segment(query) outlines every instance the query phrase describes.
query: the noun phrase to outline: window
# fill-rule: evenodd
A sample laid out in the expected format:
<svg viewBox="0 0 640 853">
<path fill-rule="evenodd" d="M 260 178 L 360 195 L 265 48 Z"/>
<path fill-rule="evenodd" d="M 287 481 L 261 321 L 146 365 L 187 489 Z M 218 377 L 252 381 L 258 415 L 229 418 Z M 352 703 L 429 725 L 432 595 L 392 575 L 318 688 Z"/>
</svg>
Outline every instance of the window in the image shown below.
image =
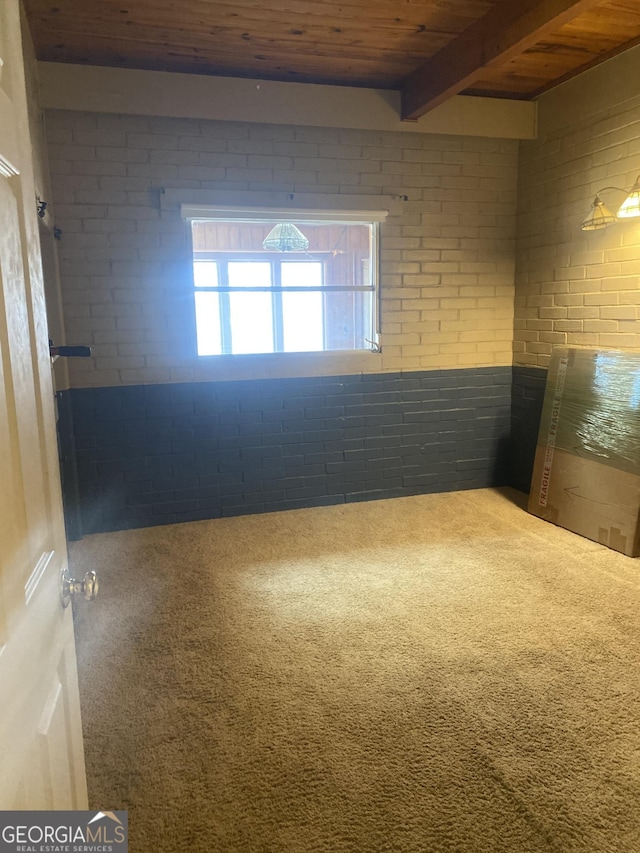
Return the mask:
<svg viewBox="0 0 640 853">
<path fill-rule="evenodd" d="M 193 258 L 194 298 L 198 356 L 234 354 L 289 353 L 377 349 L 377 252 L 378 222 L 362 220 L 366 214 L 344 219 L 337 212 L 333 218 L 324 213 L 322 219 L 292 217 L 291 211 L 263 218 L 201 217 L 191 219 Z"/>
</svg>

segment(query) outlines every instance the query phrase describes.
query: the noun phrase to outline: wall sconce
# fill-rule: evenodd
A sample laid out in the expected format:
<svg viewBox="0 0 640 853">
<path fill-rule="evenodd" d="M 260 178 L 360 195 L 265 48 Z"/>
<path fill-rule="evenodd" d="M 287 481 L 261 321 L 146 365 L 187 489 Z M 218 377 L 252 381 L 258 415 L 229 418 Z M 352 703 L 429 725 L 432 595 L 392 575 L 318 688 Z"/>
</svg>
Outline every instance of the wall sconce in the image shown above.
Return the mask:
<svg viewBox="0 0 640 853">
<path fill-rule="evenodd" d="M 630 190 L 626 190 L 613 186 L 604 187 L 597 192 L 590 212 L 581 225 L 581 231 L 592 231 L 606 228 L 618 221 L 619 219 L 640 217 L 640 175 Z M 600 197 L 600 193 L 609 190 L 615 190 L 624 193 L 626 197 L 615 215 L 603 202 Z"/>
</svg>

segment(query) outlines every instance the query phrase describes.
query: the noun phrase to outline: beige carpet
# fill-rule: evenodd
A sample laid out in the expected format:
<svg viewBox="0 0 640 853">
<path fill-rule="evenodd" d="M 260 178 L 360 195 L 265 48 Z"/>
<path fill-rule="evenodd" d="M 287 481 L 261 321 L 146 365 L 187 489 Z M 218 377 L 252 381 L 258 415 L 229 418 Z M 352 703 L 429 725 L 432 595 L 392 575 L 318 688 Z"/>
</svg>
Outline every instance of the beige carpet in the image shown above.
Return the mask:
<svg viewBox="0 0 640 853">
<path fill-rule="evenodd" d="M 518 492 L 481 490 L 234 518 L 91 536 L 70 547 L 76 573 L 95 568 L 102 584 L 99 601 L 77 607 L 77 636 L 91 808 L 129 810 L 131 853 L 343 853 L 481 853 L 557 851 L 636 853 L 640 850 L 640 563 L 526 514 Z"/>
</svg>

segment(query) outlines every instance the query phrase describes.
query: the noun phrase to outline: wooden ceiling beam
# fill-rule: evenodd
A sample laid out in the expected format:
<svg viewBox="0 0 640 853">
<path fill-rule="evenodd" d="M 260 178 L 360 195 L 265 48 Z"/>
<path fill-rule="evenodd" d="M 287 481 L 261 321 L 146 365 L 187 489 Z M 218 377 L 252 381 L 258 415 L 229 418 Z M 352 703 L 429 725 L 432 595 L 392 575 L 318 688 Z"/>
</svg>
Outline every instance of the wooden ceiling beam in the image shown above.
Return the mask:
<svg viewBox="0 0 640 853">
<path fill-rule="evenodd" d="M 417 69 L 402 82 L 402 120 L 415 120 L 454 95 L 471 86 L 480 79 L 486 68 L 507 62 L 579 15 L 597 5 L 602 0 L 503 0 Z"/>
</svg>

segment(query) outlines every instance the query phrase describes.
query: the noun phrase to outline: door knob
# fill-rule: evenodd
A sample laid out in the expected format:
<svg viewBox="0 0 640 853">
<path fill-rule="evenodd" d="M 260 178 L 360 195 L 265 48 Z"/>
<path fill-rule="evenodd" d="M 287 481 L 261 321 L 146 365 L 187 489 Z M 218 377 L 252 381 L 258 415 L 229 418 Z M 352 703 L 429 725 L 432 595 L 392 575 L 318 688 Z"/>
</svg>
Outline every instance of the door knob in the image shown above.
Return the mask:
<svg viewBox="0 0 640 853">
<path fill-rule="evenodd" d="M 90 571 L 86 572 L 82 580 L 77 580 L 71 577 L 65 569 L 61 576 L 61 591 L 62 605 L 66 608 L 69 604 L 73 595 L 82 595 L 88 601 L 94 600 L 97 596 L 99 589 L 98 579 L 95 571 Z"/>
</svg>

